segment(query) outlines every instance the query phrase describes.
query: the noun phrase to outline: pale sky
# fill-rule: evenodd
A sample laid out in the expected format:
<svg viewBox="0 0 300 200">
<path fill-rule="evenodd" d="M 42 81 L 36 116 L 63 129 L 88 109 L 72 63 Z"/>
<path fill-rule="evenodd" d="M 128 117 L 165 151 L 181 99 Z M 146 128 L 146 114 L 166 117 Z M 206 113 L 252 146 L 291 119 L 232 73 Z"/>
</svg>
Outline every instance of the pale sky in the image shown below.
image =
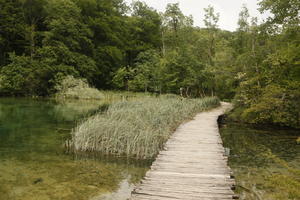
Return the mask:
<svg viewBox="0 0 300 200">
<path fill-rule="evenodd" d="M 229 30 L 232 31 L 236 30 L 237 26 L 238 16 L 243 4 L 247 5 L 251 17 L 257 17 L 259 22 L 262 22 L 262 20 L 267 18 L 268 14 L 261 14 L 257 9 L 260 7 L 256 4 L 260 1 L 258 0 L 143 0 L 146 4 L 160 12 L 164 12 L 167 4 L 170 3 L 179 3 L 181 11 L 186 15 L 192 15 L 194 19 L 194 26 L 204 27 L 204 23 L 203 21 L 204 15 L 204 11 L 203 9 L 208 7 L 208 5 L 212 5 L 215 9 L 216 12 L 220 13 L 220 19 L 218 24 L 221 29 Z M 130 4 L 133 0 L 126 0 L 124 1 Z"/>
</svg>

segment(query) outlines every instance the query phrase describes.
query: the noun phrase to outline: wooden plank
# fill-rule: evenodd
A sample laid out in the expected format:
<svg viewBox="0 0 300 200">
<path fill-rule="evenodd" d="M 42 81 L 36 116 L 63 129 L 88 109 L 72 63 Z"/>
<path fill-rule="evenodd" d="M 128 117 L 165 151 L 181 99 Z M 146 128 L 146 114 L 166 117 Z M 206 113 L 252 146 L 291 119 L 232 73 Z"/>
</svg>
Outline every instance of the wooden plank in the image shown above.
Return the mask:
<svg viewBox="0 0 300 200">
<path fill-rule="evenodd" d="M 180 125 L 172 136 L 167 142 L 164 148 L 153 163 L 150 170 L 146 174 L 140 185 L 137 185 L 132 193 L 131 200 L 185 200 L 204 200 L 223 199 L 225 200 L 232 199 L 234 193 L 230 187 L 236 183 L 231 177 L 231 171 L 227 164 L 228 157 L 224 156 L 225 152 L 218 128 L 217 123 L 217 117 L 230 107 L 230 104 L 222 103 L 222 106 L 216 109 L 198 114 L 193 120 L 184 124 Z"/>
<path fill-rule="evenodd" d="M 172 197 L 162 197 L 152 196 L 148 196 L 142 195 L 134 194 L 133 193 L 132 198 L 142 200 L 159 200 L 157 199 L 162 200 L 174 200 L 174 198 Z M 215 197 L 216 198 L 212 197 L 202 197 L 201 200 L 219 200 L 219 199 Z M 230 198 L 222 198 L 222 200 L 232 200 L 232 197 L 228 197 Z M 175 198 L 175 200 L 183 200 L 185 199 Z"/>
<path fill-rule="evenodd" d="M 178 193 L 187 194 L 192 194 L 194 195 L 199 193 L 199 192 L 207 194 L 206 193 L 220 194 L 233 195 L 234 193 L 226 187 L 221 188 L 217 187 L 196 187 L 198 188 L 191 186 L 179 187 L 176 184 L 167 186 L 168 185 L 155 185 L 147 184 L 149 185 L 145 185 L 142 189 L 138 188 L 134 191 L 137 192 L 143 192 L 147 191 L 158 192 Z"/>
<path fill-rule="evenodd" d="M 200 200 L 203 198 L 214 198 L 219 200 L 225 198 L 231 198 L 232 200 L 232 195 L 224 194 L 216 194 L 212 192 L 210 193 L 201 193 L 201 191 L 197 192 L 199 193 L 190 194 L 186 194 L 176 191 L 170 192 L 172 193 L 165 192 L 161 192 L 155 191 L 154 193 L 147 191 L 145 192 L 138 193 L 140 192 L 134 193 L 136 194 L 152 196 L 156 196 L 157 198 L 157 200 L 160 200 L 159 196 L 160 197 L 166 197 L 176 199 L 195 200 Z"/>
</svg>

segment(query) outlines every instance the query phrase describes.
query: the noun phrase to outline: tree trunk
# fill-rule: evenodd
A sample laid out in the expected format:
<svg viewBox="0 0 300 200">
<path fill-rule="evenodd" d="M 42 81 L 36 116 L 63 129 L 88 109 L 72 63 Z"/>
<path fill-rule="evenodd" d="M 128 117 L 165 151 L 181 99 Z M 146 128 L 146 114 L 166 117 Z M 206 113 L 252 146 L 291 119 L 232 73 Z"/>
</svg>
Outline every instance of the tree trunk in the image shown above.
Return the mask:
<svg viewBox="0 0 300 200">
<path fill-rule="evenodd" d="M 162 30 L 162 49 L 163 57 L 165 57 L 166 51 L 165 46 L 164 33 Z"/>
<path fill-rule="evenodd" d="M 185 93 L 186 93 L 186 97 L 189 98 L 190 97 L 189 94 L 189 87 L 187 87 Z"/>
<path fill-rule="evenodd" d="M 30 42 L 29 40 L 30 44 L 30 56 L 32 60 L 35 53 L 35 26 L 33 22 L 30 27 L 30 34 L 29 38 Z"/>
<path fill-rule="evenodd" d="M 252 38 L 252 55 L 254 60 L 255 58 L 255 70 L 258 76 L 259 74 L 258 62 L 256 60 L 256 54 L 255 49 L 256 51 L 256 44 L 255 46 L 256 40 L 254 35 Z M 257 84 L 259 88 L 261 85 L 259 80 L 257 80 Z"/>
</svg>

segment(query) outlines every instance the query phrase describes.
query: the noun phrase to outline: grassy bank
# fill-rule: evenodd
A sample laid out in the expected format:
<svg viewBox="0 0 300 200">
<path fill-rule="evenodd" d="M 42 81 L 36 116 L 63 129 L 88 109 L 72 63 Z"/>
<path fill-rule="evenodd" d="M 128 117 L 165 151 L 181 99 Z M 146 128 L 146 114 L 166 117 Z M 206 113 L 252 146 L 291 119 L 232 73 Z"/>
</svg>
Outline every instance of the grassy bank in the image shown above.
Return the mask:
<svg viewBox="0 0 300 200">
<path fill-rule="evenodd" d="M 111 91 L 99 90 L 90 86 L 85 79 L 74 78 L 73 76 L 66 76 L 55 85 L 55 91 L 56 91 L 53 97 L 58 100 L 74 99 L 91 100 L 100 100 L 109 103 L 122 100 L 129 100 L 141 98 L 149 96 L 154 96 L 153 94 L 149 93 L 140 93 L 125 91 Z"/>
<path fill-rule="evenodd" d="M 159 98 L 147 97 L 131 101 L 125 101 L 112 104 L 105 113 L 100 113 L 93 116 L 77 126 L 72 133 L 72 138 L 68 143 L 70 148 L 75 151 L 100 152 L 106 154 L 110 154 L 120 156 L 134 157 L 142 159 L 154 158 L 177 126 L 184 121 L 193 117 L 196 113 L 219 105 L 219 101 L 216 97 L 199 99 L 183 99 L 165 96 Z"/>
</svg>

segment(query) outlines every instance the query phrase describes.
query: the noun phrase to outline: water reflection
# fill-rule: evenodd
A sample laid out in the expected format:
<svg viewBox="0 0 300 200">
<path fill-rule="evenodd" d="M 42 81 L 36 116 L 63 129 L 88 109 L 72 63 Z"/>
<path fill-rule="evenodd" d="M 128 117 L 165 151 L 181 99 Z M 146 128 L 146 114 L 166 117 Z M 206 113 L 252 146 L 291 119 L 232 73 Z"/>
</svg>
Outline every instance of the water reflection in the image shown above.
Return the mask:
<svg viewBox="0 0 300 200">
<path fill-rule="evenodd" d="M 81 120 L 97 110 L 102 104 L 102 102 L 89 102 L 71 101 L 59 102 L 44 100 L 20 99 L 0 99 L 0 199 L 11 200 L 50 200 L 60 199 L 69 200 L 73 199 L 84 200 L 96 198 L 101 198 L 102 194 L 106 198 L 117 196 L 125 199 L 133 184 L 139 181 L 144 175 L 149 164 L 136 162 L 123 161 L 116 159 L 75 155 L 68 155 L 64 153 L 63 143 L 69 136 L 70 131 L 75 125 L 77 120 Z"/>
<path fill-rule="evenodd" d="M 300 135 L 299 131 L 285 130 L 276 130 L 272 129 L 266 130 L 260 130 L 236 124 L 228 124 L 221 128 L 221 135 L 225 146 L 231 149 L 231 154 L 229 159 L 229 163 L 235 174 L 238 186 L 238 193 L 240 193 L 240 199 L 253 200 L 259 199 L 268 200 L 273 200 L 300 199 L 300 147 L 296 142 L 297 137 Z"/>
</svg>

